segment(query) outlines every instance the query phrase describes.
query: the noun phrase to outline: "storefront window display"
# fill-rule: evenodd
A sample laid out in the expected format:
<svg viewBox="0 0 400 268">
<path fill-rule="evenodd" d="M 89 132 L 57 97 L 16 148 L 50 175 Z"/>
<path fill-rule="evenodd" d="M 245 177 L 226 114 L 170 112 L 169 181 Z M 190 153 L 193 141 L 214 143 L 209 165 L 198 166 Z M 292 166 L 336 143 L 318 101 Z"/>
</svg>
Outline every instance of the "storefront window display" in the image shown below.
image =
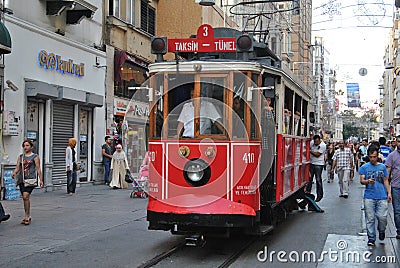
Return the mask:
<svg viewBox="0 0 400 268">
<path fill-rule="evenodd" d="M 146 80 L 146 70 L 133 64 L 126 60 L 121 67 L 121 75 L 122 81 L 115 81 L 114 88 L 114 93 L 116 96 L 131 99 L 133 98 L 140 101 L 148 101 L 147 96 L 148 93 L 143 90 L 133 90 L 128 87 L 138 87 L 142 85 Z"/>
</svg>

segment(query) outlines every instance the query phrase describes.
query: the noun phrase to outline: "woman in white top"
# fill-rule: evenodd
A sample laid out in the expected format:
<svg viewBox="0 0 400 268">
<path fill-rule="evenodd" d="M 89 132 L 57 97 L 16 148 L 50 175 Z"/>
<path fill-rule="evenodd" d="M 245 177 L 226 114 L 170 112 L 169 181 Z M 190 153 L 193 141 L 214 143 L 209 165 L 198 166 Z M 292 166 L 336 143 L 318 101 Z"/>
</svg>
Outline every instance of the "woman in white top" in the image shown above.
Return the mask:
<svg viewBox="0 0 400 268">
<path fill-rule="evenodd" d="M 71 195 L 75 193 L 77 177 L 77 172 L 78 166 L 76 162 L 77 160 L 77 153 L 75 148 L 77 142 L 75 138 L 69 138 L 68 142 L 68 146 L 66 149 L 66 161 L 67 181 L 67 193 Z"/>
<path fill-rule="evenodd" d="M 118 144 L 116 147 L 116 150 L 113 155 L 111 162 L 111 166 L 110 170 L 112 171 L 112 179 L 109 185 L 111 187 L 115 189 L 120 188 L 128 188 L 128 184 L 125 180 L 125 176 L 127 171 L 129 171 L 129 167 L 125 152 L 122 149 L 122 145 Z"/>
</svg>

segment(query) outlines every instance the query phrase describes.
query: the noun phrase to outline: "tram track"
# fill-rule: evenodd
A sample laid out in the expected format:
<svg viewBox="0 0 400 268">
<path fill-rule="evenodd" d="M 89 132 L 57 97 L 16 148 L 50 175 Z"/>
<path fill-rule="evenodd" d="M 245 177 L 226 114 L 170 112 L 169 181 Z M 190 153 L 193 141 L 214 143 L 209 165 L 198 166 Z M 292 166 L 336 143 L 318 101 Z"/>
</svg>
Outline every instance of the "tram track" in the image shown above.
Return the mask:
<svg viewBox="0 0 400 268">
<path fill-rule="evenodd" d="M 256 242 L 261 238 L 259 237 L 252 237 L 247 242 L 246 240 L 244 244 L 240 243 L 240 245 L 236 246 L 228 252 L 218 252 L 222 249 L 217 250 L 211 246 L 212 247 L 207 248 L 207 244 L 205 247 L 199 247 L 198 250 L 199 255 L 203 255 L 205 250 L 208 254 L 212 253 L 217 256 L 229 256 L 217 261 L 213 267 L 226 268 L 233 264 L 242 254 Z M 182 259 L 181 261 L 185 262 L 182 256 L 194 256 L 193 254 L 185 254 L 185 248 L 188 252 L 190 249 L 194 249 L 194 247 L 188 246 L 183 242 L 157 255 L 151 259 L 140 264 L 137 268 L 147 268 L 154 267 L 161 264 L 169 258 L 172 258 L 175 263 L 177 260 Z M 221 240 L 218 244 L 222 243 L 223 244 L 227 241 Z M 177 253 L 184 251 L 181 256 Z M 173 257 L 175 254 L 175 258 Z"/>
<path fill-rule="evenodd" d="M 154 266 L 159 263 L 165 259 L 169 257 L 173 254 L 177 252 L 185 247 L 185 242 L 184 244 L 183 242 L 179 244 L 166 251 L 143 263 L 137 268 L 149 268 Z"/>
</svg>

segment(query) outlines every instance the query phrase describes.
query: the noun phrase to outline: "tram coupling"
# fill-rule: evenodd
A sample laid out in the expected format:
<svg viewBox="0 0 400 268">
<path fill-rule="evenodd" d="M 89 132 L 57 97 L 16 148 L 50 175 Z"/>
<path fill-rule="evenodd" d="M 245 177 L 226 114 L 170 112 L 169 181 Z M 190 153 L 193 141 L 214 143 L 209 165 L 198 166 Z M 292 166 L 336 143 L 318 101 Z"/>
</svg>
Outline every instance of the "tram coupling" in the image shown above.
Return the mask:
<svg viewBox="0 0 400 268">
<path fill-rule="evenodd" d="M 197 233 L 189 236 L 185 238 L 185 244 L 186 246 L 197 247 L 203 247 L 205 245 L 206 241 L 204 237 L 204 235 L 200 234 Z"/>
</svg>

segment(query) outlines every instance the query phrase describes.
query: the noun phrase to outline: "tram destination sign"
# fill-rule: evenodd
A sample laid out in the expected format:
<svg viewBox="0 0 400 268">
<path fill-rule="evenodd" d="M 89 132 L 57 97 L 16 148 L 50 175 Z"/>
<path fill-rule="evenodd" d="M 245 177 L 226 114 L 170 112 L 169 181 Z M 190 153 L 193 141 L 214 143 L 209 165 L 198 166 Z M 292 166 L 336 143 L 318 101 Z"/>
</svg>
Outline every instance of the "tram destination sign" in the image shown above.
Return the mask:
<svg viewBox="0 0 400 268">
<path fill-rule="evenodd" d="M 184 52 L 236 52 L 236 38 L 214 38 L 214 30 L 211 26 L 207 24 L 203 24 L 198 28 L 197 33 L 197 38 L 173 39 L 168 39 L 168 52 L 177 52 L 175 51 Z"/>
</svg>

